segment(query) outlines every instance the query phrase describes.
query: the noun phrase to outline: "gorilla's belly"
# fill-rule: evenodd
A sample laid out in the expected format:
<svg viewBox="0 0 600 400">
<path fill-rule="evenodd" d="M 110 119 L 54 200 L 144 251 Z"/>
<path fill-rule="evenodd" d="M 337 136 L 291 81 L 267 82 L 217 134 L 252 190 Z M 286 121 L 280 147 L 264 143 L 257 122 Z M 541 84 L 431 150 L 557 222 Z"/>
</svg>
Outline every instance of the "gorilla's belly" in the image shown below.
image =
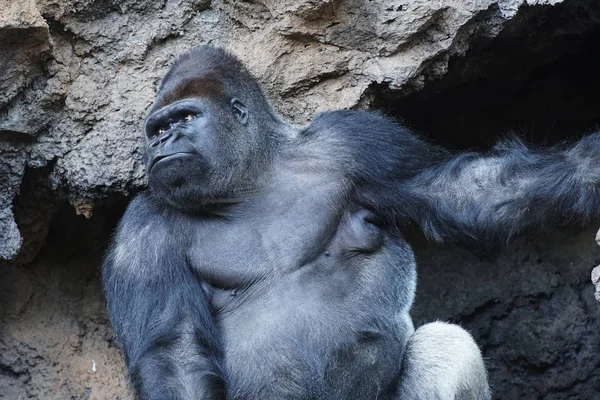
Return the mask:
<svg viewBox="0 0 600 400">
<path fill-rule="evenodd" d="M 385 245 L 375 252 L 350 257 L 344 252 L 338 252 L 335 239 L 330 243 L 329 250 L 310 263 L 286 275 L 260 281 L 245 290 L 234 293 L 222 291 L 215 295 L 228 297 L 226 310 L 217 315 L 219 327 L 223 335 L 225 356 L 225 369 L 231 398 L 248 399 L 330 398 L 359 399 L 379 398 L 384 399 L 391 388 L 385 383 L 392 382 L 399 371 L 402 354 L 407 339 L 413 330 L 408 312 L 414 291 L 414 263 L 409 249 L 400 241 L 384 237 Z"/>
<path fill-rule="evenodd" d="M 391 304 L 389 294 L 383 295 L 380 302 L 373 302 L 373 297 L 360 288 L 368 284 L 356 276 L 349 280 L 339 276 L 305 278 L 307 274 L 299 273 L 297 277 L 289 276 L 293 283 L 280 280 L 276 286 L 265 285 L 237 295 L 240 299 L 239 305 L 226 314 L 218 315 L 219 327 L 223 335 L 225 371 L 231 398 L 250 399 L 330 398 L 367 399 L 367 394 L 386 393 L 386 382 L 391 382 L 399 369 L 405 342 L 412 331 L 407 312 L 401 304 Z M 363 304 L 384 304 L 389 304 L 377 309 L 367 309 Z M 361 392 L 352 393 L 357 382 L 361 382 Z M 365 382 L 378 383 L 376 388 Z"/>
</svg>

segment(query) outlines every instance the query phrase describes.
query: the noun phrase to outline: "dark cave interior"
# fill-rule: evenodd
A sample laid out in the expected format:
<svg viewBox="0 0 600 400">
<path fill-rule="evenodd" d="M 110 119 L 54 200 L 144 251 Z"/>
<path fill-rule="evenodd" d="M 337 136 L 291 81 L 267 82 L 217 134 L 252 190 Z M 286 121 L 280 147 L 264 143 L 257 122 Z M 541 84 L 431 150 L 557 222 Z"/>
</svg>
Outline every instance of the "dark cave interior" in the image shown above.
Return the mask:
<svg viewBox="0 0 600 400">
<path fill-rule="evenodd" d="M 600 127 L 600 80 L 599 76 L 600 58 L 600 6 L 588 1 L 573 1 L 553 6 L 523 6 L 517 17 L 495 38 L 479 38 L 474 41 L 465 55 L 451 58 L 446 75 L 439 79 L 428 82 L 423 90 L 406 95 L 391 93 L 383 88 L 376 89 L 374 107 L 394 116 L 440 145 L 453 149 L 488 149 L 500 138 L 508 134 L 515 134 L 532 144 L 552 144 L 580 137 Z"/>
</svg>

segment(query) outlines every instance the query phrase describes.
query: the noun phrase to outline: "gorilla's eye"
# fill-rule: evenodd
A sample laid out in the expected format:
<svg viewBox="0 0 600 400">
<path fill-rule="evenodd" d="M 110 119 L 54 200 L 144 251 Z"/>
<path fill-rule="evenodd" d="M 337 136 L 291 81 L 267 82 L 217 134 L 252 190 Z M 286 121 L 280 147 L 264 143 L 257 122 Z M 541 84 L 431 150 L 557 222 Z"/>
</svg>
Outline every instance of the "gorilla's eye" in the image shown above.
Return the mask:
<svg viewBox="0 0 600 400">
<path fill-rule="evenodd" d="M 160 127 L 157 131 L 157 135 L 159 136 L 165 133 L 166 131 L 166 129 L 161 127 L 161 129 Z"/>
<path fill-rule="evenodd" d="M 185 122 L 189 122 L 195 118 L 194 116 L 195 115 L 189 114 L 185 116 L 183 120 Z"/>
</svg>

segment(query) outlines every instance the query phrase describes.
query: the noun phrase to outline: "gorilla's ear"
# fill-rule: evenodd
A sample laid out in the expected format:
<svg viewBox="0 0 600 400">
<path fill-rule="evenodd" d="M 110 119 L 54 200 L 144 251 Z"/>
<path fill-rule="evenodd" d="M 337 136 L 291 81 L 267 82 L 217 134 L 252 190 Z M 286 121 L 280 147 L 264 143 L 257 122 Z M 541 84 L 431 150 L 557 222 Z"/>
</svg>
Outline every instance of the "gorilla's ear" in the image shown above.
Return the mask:
<svg viewBox="0 0 600 400">
<path fill-rule="evenodd" d="M 244 103 L 242 103 L 239 99 L 235 98 L 231 99 L 231 104 L 232 110 L 234 114 L 240 122 L 245 126 L 248 120 L 248 111 Z"/>
</svg>

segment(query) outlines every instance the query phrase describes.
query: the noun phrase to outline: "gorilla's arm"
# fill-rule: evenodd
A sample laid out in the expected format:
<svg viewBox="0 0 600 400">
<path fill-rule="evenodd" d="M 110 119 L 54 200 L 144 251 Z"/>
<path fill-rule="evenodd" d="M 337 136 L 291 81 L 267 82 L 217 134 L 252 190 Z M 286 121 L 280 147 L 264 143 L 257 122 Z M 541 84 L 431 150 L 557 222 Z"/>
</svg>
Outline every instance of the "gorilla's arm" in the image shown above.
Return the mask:
<svg viewBox="0 0 600 400">
<path fill-rule="evenodd" d="M 421 226 L 429 237 L 439 241 L 449 240 L 456 241 L 472 246 L 493 246 L 528 228 L 540 226 L 550 221 L 583 222 L 600 212 L 600 133 L 586 137 L 571 147 L 563 149 L 532 150 L 517 140 L 509 140 L 498 145 L 488 154 L 467 153 L 456 156 L 443 163 L 427 168 L 402 185 L 413 205 L 411 219 Z"/>
<path fill-rule="evenodd" d="M 135 389 L 141 399 L 224 399 L 224 381 L 219 367 L 220 351 L 218 337 L 207 299 L 197 279 L 189 268 L 185 258 L 185 245 L 187 241 L 175 224 L 169 224 L 153 207 L 145 195 L 141 195 L 132 201 L 120 223 L 112 245 L 106 257 L 103 269 L 103 281 L 111 322 L 120 345 Z"/>
<path fill-rule="evenodd" d="M 459 242 L 477 251 L 486 252 L 493 249 L 524 229 L 539 226 L 550 221 L 583 222 L 600 212 L 600 133 L 588 136 L 571 147 L 536 150 L 530 149 L 517 140 L 510 140 L 497 145 L 489 154 L 467 153 L 453 155 L 416 137 L 405 128 L 378 114 L 350 111 L 339 111 L 319 115 L 303 134 L 308 137 L 313 136 L 331 151 L 356 184 L 355 200 L 372 209 L 387 223 L 402 229 L 410 225 L 420 228 L 432 240 Z"/>
</svg>

